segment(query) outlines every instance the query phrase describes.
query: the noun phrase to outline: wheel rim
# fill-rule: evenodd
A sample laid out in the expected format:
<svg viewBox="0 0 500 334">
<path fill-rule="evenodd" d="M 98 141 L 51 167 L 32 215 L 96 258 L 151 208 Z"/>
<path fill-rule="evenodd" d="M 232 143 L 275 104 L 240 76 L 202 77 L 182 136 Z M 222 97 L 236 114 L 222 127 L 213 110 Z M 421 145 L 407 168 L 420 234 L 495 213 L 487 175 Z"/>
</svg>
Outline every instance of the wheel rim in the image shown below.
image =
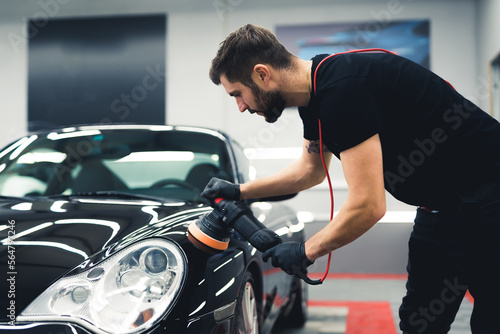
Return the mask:
<svg viewBox="0 0 500 334">
<path fill-rule="evenodd" d="M 245 329 L 245 334 L 258 334 L 258 323 L 257 306 L 254 293 L 253 288 L 250 282 L 247 282 L 245 285 L 244 291 L 241 303 L 242 303 L 242 313 Z"/>
</svg>

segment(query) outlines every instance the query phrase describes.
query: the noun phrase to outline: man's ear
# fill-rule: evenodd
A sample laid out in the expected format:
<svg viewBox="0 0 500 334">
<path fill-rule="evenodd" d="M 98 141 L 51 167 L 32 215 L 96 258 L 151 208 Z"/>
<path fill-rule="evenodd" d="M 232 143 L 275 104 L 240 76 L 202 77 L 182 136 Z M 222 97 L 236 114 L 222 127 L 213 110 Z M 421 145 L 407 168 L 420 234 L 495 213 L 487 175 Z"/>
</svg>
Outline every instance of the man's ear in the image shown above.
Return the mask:
<svg viewBox="0 0 500 334">
<path fill-rule="evenodd" d="M 269 67 L 267 65 L 261 64 L 256 64 L 254 67 L 252 75 L 254 78 L 255 82 L 261 82 L 265 84 L 266 85 L 269 83 L 270 77 L 271 72 Z"/>
</svg>

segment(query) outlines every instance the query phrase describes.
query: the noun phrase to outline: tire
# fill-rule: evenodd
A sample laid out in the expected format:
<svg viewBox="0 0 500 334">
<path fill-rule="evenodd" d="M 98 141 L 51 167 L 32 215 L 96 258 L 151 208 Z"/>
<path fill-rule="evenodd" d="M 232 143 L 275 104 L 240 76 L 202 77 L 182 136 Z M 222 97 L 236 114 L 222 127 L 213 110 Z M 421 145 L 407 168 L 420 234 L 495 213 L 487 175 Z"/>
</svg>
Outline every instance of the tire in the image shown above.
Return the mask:
<svg viewBox="0 0 500 334">
<path fill-rule="evenodd" d="M 290 303 L 284 311 L 280 316 L 277 322 L 277 326 L 283 328 L 298 328 L 303 327 L 307 319 L 308 286 L 301 278 L 294 277 L 292 288 L 291 297 Z"/>
<path fill-rule="evenodd" d="M 236 307 L 235 318 L 235 323 L 233 333 L 236 334 L 259 334 L 260 328 L 258 310 L 259 309 L 258 301 L 255 294 L 254 281 L 252 275 L 248 272 L 246 272 L 240 290 Z"/>
</svg>

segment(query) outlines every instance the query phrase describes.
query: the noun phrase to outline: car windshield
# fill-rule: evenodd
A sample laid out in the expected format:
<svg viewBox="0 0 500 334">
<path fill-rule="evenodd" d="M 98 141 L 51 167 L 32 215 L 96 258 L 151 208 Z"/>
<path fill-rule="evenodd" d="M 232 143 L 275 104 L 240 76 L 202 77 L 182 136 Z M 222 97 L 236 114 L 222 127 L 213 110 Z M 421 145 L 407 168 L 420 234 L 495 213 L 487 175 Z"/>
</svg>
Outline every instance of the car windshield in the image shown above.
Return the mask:
<svg viewBox="0 0 500 334">
<path fill-rule="evenodd" d="M 0 152 L 0 196 L 37 196 L 82 195 L 105 191 L 113 191 L 186 200 L 199 200 L 199 194 L 212 176 L 234 181 L 226 144 L 222 138 L 208 133 L 191 131 L 113 130 L 100 130 L 95 129 L 66 132 L 53 132 L 46 135 L 33 135 L 21 139 Z"/>
</svg>

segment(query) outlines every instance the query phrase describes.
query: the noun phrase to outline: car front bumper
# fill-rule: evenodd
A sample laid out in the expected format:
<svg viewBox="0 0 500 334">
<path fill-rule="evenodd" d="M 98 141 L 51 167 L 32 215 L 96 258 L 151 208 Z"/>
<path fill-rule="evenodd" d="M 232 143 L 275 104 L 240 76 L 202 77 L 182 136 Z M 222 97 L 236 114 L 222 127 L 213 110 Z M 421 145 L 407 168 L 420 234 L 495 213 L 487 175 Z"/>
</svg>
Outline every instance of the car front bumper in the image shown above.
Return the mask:
<svg viewBox="0 0 500 334">
<path fill-rule="evenodd" d="M 176 320 L 160 322 L 157 326 L 140 333 L 149 334 L 169 333 L 180 334 L 184 333 L 187 334 L 230 334 L 232 326 L 232 317 L 216 321 L 216 316 L 211 312 L 195 319 L 188 321 L 176 319 Z M 78 324 L 67 322 L 47 322 L 17 323 L 13 325 L 5 323 L 0 323 L 0 333 L 27 334 L 95 334 Z"/>
</svg>

